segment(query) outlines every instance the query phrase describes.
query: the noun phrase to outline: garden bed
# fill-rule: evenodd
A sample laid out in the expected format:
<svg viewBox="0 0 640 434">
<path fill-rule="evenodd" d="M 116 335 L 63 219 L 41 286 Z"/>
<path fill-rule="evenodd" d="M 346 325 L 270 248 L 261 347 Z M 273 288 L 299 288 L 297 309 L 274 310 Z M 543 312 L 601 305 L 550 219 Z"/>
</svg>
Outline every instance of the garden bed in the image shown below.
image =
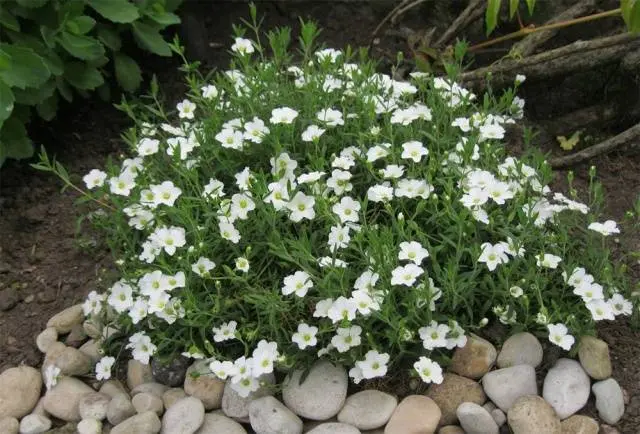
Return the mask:
<svg viewBox="0 0 640 434">
<path fill-rule="evenodd" d="M 10 162 L 2 171 L 0 214 L 0 284 L 0 372 L 24 362 L 31 366 L 39 366 L 42 358 L 35 345 L 35 337 L 44 327 L 49 317 L 66 307 L 81 302 L 101 278 L 107 278 L 111 267 L 109 254 L 92 235 L 75 236 L 77 210 L 73 206 L 73 193 L 60 194 L 51 177 L 30 170 L 26 164 Z M 90 101 L 82 111 L 67 109 L 56 122 L 42 126 L 32 134 L 63 162 L 71 173 L 85 173 L 93 168 L 102 166 L 105 156 L 118 154 L 123 148 L 118 135 L 128 123 L 124 116 L 107 104 Z M 552 81 L 525 84 L 523 90 L 530 122 L 541 122 L 578 107 L 595 103 L 606 92 L 608 81 L 590 79 L 592 72 Z M 640 335 L 632 330 L 625 321 L 599 324 L 600 335 L 610 346 L 614 376 L 627 392 L 629 402 L 626 413 L 618 425 L 620 432 L 636 432 L 640 426 L 640 369 L 635 362 L 640 355 L 640 349 L 636 344 Z M 384 13 L 384 7 L 342 3 L 328 8 L 327 4 L 313 6 L 311 10 L 325 29 L 322 39 L 330 46 L 339 47 L 346 43 L 368 45 L 368 36 Z M 598 176 L 604 187 L 608 216 L 620 221 L 640 192 L 640 161 L 637 154 L 621 153 L 597 159 Z M 205 24 L 211 31 L 204 40 L 227 46 L 231 21 L 246 14 L 245 6 L 219 6 L 217 18 L 225 25 Z M 183 93 L 181 74 L 176 71 L 176 62 L 154 63 L 149 64 L 158 74 L 164 89 L 173 100 Z M 264 13 L 276 24 L 290 23 L 299 10 L 265 5 Z M 199 47 L 208 62 L 224 65 L 228 59 L 223 49 L 217 47 Z M 625 231 L 623 226 L 622 249 L 640 250 L 640 236 Z M 574 167 L 576 188 L 583 191 L 588 182 L 588 165 Z M 591 134 L 606 136 L 625 125 L 614 123 Z M 555 190 L 566 191 L 565 173 L 557 172 Z M 382 38 L 382 47 L 390 51 L 401 47 L 397 41 Z M 553 141 L 546 141 L 545 152 L 562 153 Z M 629 268 L 636 282 L 639 276 L 636 263 Z M 517 154 L 520 147 L 516 141 L 510 145 Z M 352 16 L 358 16 L 357 25 L 353 24 Z"/>
</svg>

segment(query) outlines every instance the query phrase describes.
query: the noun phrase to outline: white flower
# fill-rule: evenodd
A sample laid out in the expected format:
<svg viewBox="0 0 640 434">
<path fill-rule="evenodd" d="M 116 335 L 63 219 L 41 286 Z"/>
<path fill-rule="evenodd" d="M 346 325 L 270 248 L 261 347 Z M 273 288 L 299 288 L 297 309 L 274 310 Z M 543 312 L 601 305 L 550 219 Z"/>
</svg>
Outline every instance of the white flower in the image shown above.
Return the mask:
<svg viewBox="0 0 640 434">
<path fill-rule="evenodd" d="M 486 140 L 493 139 L 500 139 L 504 138 L 505 130 L 503 127 L 497 124 L 485 124 L 480 127 L 480 133 L 479 142 L 482 142 Z"/>
<path fill-rule="evenodd" d="M 366 153 L 368 162 L 373 162 L 381 158 L 383 158 L 389 155 L 389 149 L 391 148 L 391 144 L 387 143 L 382 144 L 373 146 Z"/>
<path fill-rule="evenodd" d="M 505 247 L 502 243 L 498 243 L 494 245 L 490 243 L 483 243 L 481 247 L 483 249 L 481 254 L 479 258 L 478 257 L 478 262 L 485 263 L 490 271 L 494 271 L 498 264 L 508 263 L 509 259 L 505 251 Z"/>
<path fill-rule="evenodd" d="M 164 204 L 168 206 L 173 206 L 177 198 L 182 194 L 182 190 L 174 185 L 172 181 L 165 181 L 158 185 L 151 185 L 150 189 L 154 196 L 154 205 Z"/>
<path fill-rule="evenodd" d="M 200 256 L 194 264 L 192 264 L 191 268 L 193 272 L 200 276 L 205 276 L 209 274 L 209 272 L 217 265 L 208 258 Z"/>
<path fill-rule="evenodd" d="M 270 121 L 273 124 L 291 124 L 298 115 L 297 111 L 288 107 L 284 107 L 280 108 L 272 109 Z"/>
<path fill-rule="evenodd" d="M 379 173 L 386 179 L 397 179 L 403 176 L 404 172 L 404 166 L 396 165 L 387 165 L 385 168 L 380 170 Z"/>
<path fill-rule="evenodd" d="M 282 288 L 282 295 L 289 295 L 293 293 L 299 297 L 303 297 L 307 294 L 308 290 L 313 287 L 313 283 L 309 274 L 303 271 L 298 271 L 284 278 L 284 285 Z"/>
<path fill-rule="evenodd" d="M 504 205 L 505 201 L 510 199 L 514 197 L 514 194 L 509 185 L 503 182 L 498 181 L 494 181 L 489 184 L 486 188 L 487 192 L 489 196 L 495 203 L 499 205 Z"/>
<path fill-rule="evenodd" d="M 356 290 L 351 293 L 351 299 L 355 302 L 357 309 L 359 313 L 366 316 L 372 313 L 372 311 L 376 311 L 380 310 L 380 306 L 378 302 L 366 291 L 362 290 Z"/>
<path fill-rule="evenodd" d="M 137 147 L 137 151 L 139 156 L 146 156 L 154 154 L 158 152 L 159 146 L 159 140 L 146 137 L 141 139 L 138 143 Z"/>
<path fill-rule="evenodd" d="M 387 372 L 387 364 L 390 358 L 389 354 L 385 353 L 380 353 L 374 350 L 369 350 L 365 356 L 365 360 L 356 362 L 356 366 L 360 369 L 364 378 L 368 379 L 385 376 Z"/>
<path fill-rule="evenodd" d="M 48 391 L 49 390 L 54 387 L 57 383 L 60 377 L 61 371 L 55 364 L 49 364 L 45 370 L 44 375 L 45 385 Z"/>
<path fill-rule="evenodd" d="M 413 263 L 405 265 L 396 267 L 392 272 L 391 285 L 404 285 L 410 287 L 414 285 L 418 277 L 424 273 L 424 269 Z"/>
<path fill-rule="evenodd" d="M 292 342 L 298 345 L 298 348 L 302 350 L 308 347 L 312 347 L 317 344 L 317 340 L 316 335 L 318 331 L 318 327 L 310 326 L 305 323 L 300 323 L 297 328 L 297 332 L 293 334 L 292 338 Z"/>
<path fill-rule="evenodd" d="M 567 283 L 575 288 L 580 286 L 583 284 L 590 284 L 594 282 L 594 277 L 590 274 L 587 273 L 585 269 L 581 267 L 578 267 L 573 270 L 571 274 L 567 280 Z M 564 272 L 563 275 L 566 279 L 566 275 Z"/>
<path fill-rule="evenodd" d="M 146 299 L 142 298 L 143 297 L 138 297 L 128 311 L 128 314 L 131 319 L 133 324 L 137 324 L 148 315 L 149 311 L 149 305 Z"/>
<path fill-rule="evenodd" d="M 488 201 L 489 197 L 489 194 L 486 189 L 477 187 L 472 187 L 462 196 L 460 200 L 465 207 L 469 209 L 477 209 Z"/>
<path fill-rule="evenodd" d="M 457 117 L 451 124 L 451 126 L 461 128 L 459 129 L 463 132 L 469 132 L 471 129 L 470 123 L 468 118 L 461 117 Z"/>
<path fill-rule="evenodd" d="M 290 199 L 287 183 L 283 182 L 273 182 L 268 185 L 269 194 L 262 200 L 266 203 L 271 203 L 276 210 L 280 210 L 286 207 Z"/>
<path fill-rule="evenodd" d="M 101 358 L 98 362 L 95 367 L 96 380 L 100 381 L 104 380 L 108 380 L 111 376 L 111 369 L 115 362 L 115 357 L 106 356 Z"/>
<path fill-rule="evenodd" d="M 441 366 L 436 362 L 428 358 L 423 356 L 416 361 L 413 366 L 416 371 L 419 375 L 423 382 L 428 383 L 440 384 L 443 380 L 443 374 Z"/>
<path fill-rule="evenodd" d="M 458 323 L 457 321 L 451 321 L 451 328 L 448 334 L 447 339 L 447 343 L 446 348 L 450 350 L 456 347 L 461 348 L 465 346 L 467 342 L 467 338 L 464 331 Z"/>
<path fill-rule="evenodd" d="M 410 141 L 402 144 L 403 151 L 401 157 L 405 159 L 409 159 L 419 164 L 423 156 L 428 156 L 429 152 L 423 145 L 420 141 Z"/>
<path fill-rule="evenodd" d="M 575 339 L 572 335 L 568 334 L 568 330 L 566 326 L 560 323 L 554 324 L 548 324 L 547 326 L 549 333 L 549 341 L 556 345 L 560 346 L 562 348 L 566 351 L 569 351 L 573 345 L 575 341 Z"/>
<path fill-rule="evenodd" d="M 231 129 L 224 129 L 217 134 L 216 133 L 215 139 L 220 142 L 222 147 L 227 148 L 239 150 L 242 149 L 244 142 L 243 143 L 244 136 L 242 132 Z"/>
<path fill-rule="evenodd" d="M 255 50 L 252 41 L 248 39 L 237 37 L 234 43 L 231 47 L 232 51 L 242 54 L 252 54 Z"/>
<path fill-rule="evenodd" d="M 352 176 L 350 172 L 337 169 L 333 169 L 331 176 L 327 181 L 327 187 L 333 190 L 336 195 L 341 195 L 352 190 L 353 186 L 349 181 Z"/>
<path fill-rule="evenodd" d="M 431 321 L 429 326 L 420 328 L 418 332 L 423 343 L 424 348 L 428 350 L 432 350 L 436 348 L 447 347 L 447 335 L 451 330 L 449 326 L 445 324 L 439 324 L 435 321 Z"/>
<path fill-rule="evenodd" d="M 297 192 L 291 201 L 287 204 L 287 208 L 291 211 L 289 218 L 295 222 L 299 222 L 303 219 L 311 220 L 315 218 L 315 212 L 314 208 L 315 202 L 315 198 L 312 196 L 308 196 L 301 192 Z"/>
<path fill-rule="evenodd" d="M 234 177 L 236 181 L 236 184 L 241 191 L 245 191 L 249 189 L 251 182 L 255 179 L 251 172 L 249 167 L 245 167 L 243 170 L 235 174 Z"/>
<path fill-rule="evenodd" d="M 596 283 L 592 282 L 584 282 L 574 288 L 573 293 L 581 297 L 584 302 L 587 303 L 593 300 L 604 299 L 604 288 L 600 285 Z"/>
<path fill-rule="evenodd" d="M 318 139 L 324 134 L 326 130 L 319 127 L 315 125 L 310 125 L 310 126 L 306 128 L 303 132 L 301 136 L 302 140 L 306 142 L 312 142 Z"/>
<path fill-rule="evenodd" d="M 329 267 L 342 268 L 346 268 L 348 264 L 344 261 L 340 259 L 331 257 L 329 256 L 325 256 L 317 259 L 318 264 L 322 268 Z"/>
<path fill-rule="evenodd" d="M 331 340 L 331 344 L 338 352 L 342 353 L 347 352 L 350 348 L 358 346 L 361 344 L 361 338 L 362 328 L 359 326 L 355 325 L 347 328 L 338 328 L 336 331 L 336 335 L 333 336 Z"/>
<path fill-rule="evenodd" d="M 286 153 L 282 153 L 276 157 L 270 159 L 271 168 L 271 174 L 279 178 L 290 178 L 291 181 L 295 180 L 295 176 L 292 174 L 298 165 L 297 161 L 290 158 L 289 154 L 285 152 Z"/>
<path fill-rule="evenodd" d="M 414 262 L 416 265 L 420 265 L 425 258 L 429 257 L 429 253 L 420 243 L 413 241 L 409 242 L 404 242 L 400 243 L 400 251 L 398 256 L 399 260 L 406 260 Z"/>
<path fill-rule="evenodd" d="M 230 241 L 235 244 L 237 244 L 241 238 L 239 232 L 232 223 L 220 221 L 219 224 L 219 228 L 220 234 L 222 238 Z"/>
<path fill-rule="evenodd" d="M 213 327 L 214 339 L 215 342 L 221 342 L 234 339 L 236 334 L 237 321 L 231 321 L 222 324 L 218 327 Z"/>
<path fill-rule="evenodd" d="M 84 181 L 88 189 L 92 189 L 103 186 L 108 174 L 100 170 L 96 169 L 92 169 L 88 174 L 83 177 L 83 181 Z"/>
<path fill-rule="evenodd" d="M 328 311 L 330 307 L 331 307 L 333 303 L 333 299 L 329 298 L 325 299 L 317 302 L 316 305 L 313 315 L 313 317 L 323 318 L 328 317 Z"/>
<path fill-rule="evenodd" d="M 301 184 L 310 184 L 314 183 L 318 181 L 324 176 L 325 176 L 325 172 L 316 171 L 312 171 L 314 172 L 311 172 L 299 175 L 297 179 L 297 182 Z"/>
<path fill-rule="evenodd" d="M 123 313 L 133 305 L 133 297 L 132 299 L 133 290 L 131 286 L 126 283 L 122 281 L 118 281 L 112 286 L 110 290 L 110 294 L 107 300 L 108 304 L 115 310 L 119 313 Z"/>
<path fill-rule="evenodd" d="M 278 358 L 279 354 L 277 350 L 277 342 L 268 342 L 264 339 L 258 342 L 257 348 L 253 350 L 252 357 L 253 361 L 251 371 L 252 375 L 256 378 L 261 375 L 273 372 L 273 362 Z"/>
<path fill-rule="evenodd" d="M 248 219 L 248 212 L 255 210 L 255 203 L 247 192 L 240 194 L 234 194 L 231 199 L 230 211 L 230 215 L 234 220 L 237 219 L 244 220 Z"/>
<path fill-rule="evenodd" d="M 514 81 L 515 85 L 519 85 L 525 82 L 526 78 L 527 77 L 523 74 L 516 74 Z"/>
<path fill-rule="evenodd" d="M 362 371 L 359 367 L 355 366 L 354 367 L 350 369 L 348 374 L 350 378 L 352 378 L 353 383 L 355 384 L 359 384 L 364 378 L 362 372 Z"/>
<path fill-rule="evenodd" d="M 518 298 L 523 295 L 524 292 L 522 288 L 518 286 L 514 286 L 510 287 L 509 291 L 512 297 L 517 298 Z"/>
<path fill-rule="evenodd" d="M 342 169 L 344 170 L 348 170 L 355 165 L 355 161 L 353 157 L 349 156 L 341 156 L 333 159 L 331 166 L 334 168 Z"/>
<path fill-rule="evenodd" d="M 349 230 L 349 226 L 332 226 L 330 230 L 328 245 L 331 251 L 334 252 L 338 249 L 347 247 L 350 240 Z"/>
<path fill-rule="evenodd" d="M 537 266 L 542 267 L 548 268 L 555 269 L 562 260 L 563 259 L 558 256 L 551 254 L 543 253 L 545 254 L 540 254 L 536 255 L 536 261 Z"/>
<path fill-rule="evenodd" d="M 248 259 L 244 257 L 237 257 L 235 261 L 235 268 L 240 271 L 247 273 L 249 272 L 250 266 Z"/>
<path fill-rule="evenodd" d="M 87 298 L 83 304 L 83 312 L 85 316 L 94 315 L 98 315 L 102 311 L 102 307 L 106 297 L 104 294 L 99 294 L 95 291 L 92 291 L 88 294 Z"/>
<path fill-rule="evenodd" d="M 259 381 L 256 377 L 248 376 L 241 376 L 237 375 L 232 378 L 231 388 L 241 397 L 246 398 L 253 392 L 259 389 L 260 385 Z M 233 380 L 237 378 L 234 382 Z"/>
<path fill-rule="evenodd" d="M 331 48 L 327 48 L 325 49 L 319 50 L 315 52 L 315 54 L 319 61 L 328 61 L 334 64 L 338 57 L 342 55 L 342 51 Z"/>
<path fill-rule="evenodd" d="M 177 104 L 178 116 L 182 119 L 194 119 L 194 112 L 196 109 L 196 105 L 188 99 L 184 99 L 183 101 Z"/>
<path fill-rule="evenodd" d="M 621 233 L 619 229 L 616 222 L 612 220 L 608 220 L 603 223 L 594 222 L 588 225 L 588 229 L 598 232 L 604 236 L 608 236 L 612 234 L 616 234 Z"/>
<path fill-rule="evenodd" d="M 359 212 L 361 208 L 361 203 L 348 196 L 346 196 L 341 198 L 340 202 L 335 204 L 332 208 L 333 213 L 337 215 L 340 220 L 342 224 L 349 222 L 358 222 L 359 220 L 358 212 Z"/>
<path fill-rule="evenodd" d="M 110 188 L 110 192 L 117 195 L 125 196 L 129 196 L 130 192 L 135 186 L 135 177 L 128 172 L 124 172 L 117 177 L 113 177 L 109 179 Z"/>
<path fill-rule="evenodd" d="M 429 185 L 426 181 L 422 180 L 410 179 L 403 179 L 398 181 L 397 186 L 394 192 L 395 196 L 397 197 L 418 198 L 427 199 L 433 191 L 433 187 Z"/>
<path fill-rule="evenodd" d="M 591 313 L 594 321 L 609 320 L 615 320 L 614 312 L 610 304 L 602 299 L 594 299 L 586 303 L 586 307 Z"/>
<path fill-rule="evenodd" d="M 232 377 L 237 374 L 237 367 L 232 362 L 228 361 L 219 361 L 215 360 L 209 363 L 209 368 L 212 373 L 217 377 L 222 380 L 226 380 L 228 377 Z"/>
<path fill-rule="evenodd" d="M 335 323 L 339 322 L 343 320 L 348 320 L 350 321 L 354 319 L 357 311 L 357 306 L 354 300 L 350 298 L 348 299 L 342 296 L 340 296 L 334 301 L 330 307 L 327 312 L 327 316 Z"/>
<path fill-rule="evenodd" d="M 614 315 L 623 315 L 628 316 L 632 314 L 633 305 L 632 302 L 626 299 L 619 293 L 614 293 L 613 295 L 607 302 L 613 311 Z"/>
<path fill-rule="evenodd" d="M 182 247 L 186 244 L 185 231 L 183 228 L 174 226 L 170 227 L 163 226 L 158 228 L 150 235 L 149 239 L 158 246 L 160 246 L 168 255 L 172 256 L 176 253 L 176 248 Z"/>
<path fill-rule="evenodd" d="M 328 126 L 332 126 L 344 125 L 343 115 L 340 111 L 332 109 L 325 109 L 316 113 L 317 119 L 323 123 Z"/>
<path fill-rule="evenodd" d="M 201 88 L 201 94 L 203 98 L 208 99 L 212 99 L 216 98 L 219 94 L 219 92 L 215 85 L 207 85 L 202 87 Z"/>
<path fill-rule="evenodd" d="M 269 128 L 265 126 L 265 124 L 262 120 L 255 116 L 252 121 L 246 122 L 244 126 L 245 130 L 244 134 L 244 138 L 254 143 L 258 144 L 262 143 L 263 138 L 270 132 Z"/>
<path fill-rule="evenodd" d="M 192 132 L 188 138 L 183 137 L 179 137 L 169 138 L 167 141 L 167 147 L 166 151 L 167 155 L 173 156 L 179 149 L 181 160 L 186 160 L 195 147 L 199 146 L 196 136 Z"/>
<path fill-rule="evenodd" d="M 388 185 L 381 184 L 370 187 L 367 191 L 367 198 L 372 202 L 386 202 L 390 201 L 393 197 L 394 189 Z"/>
<path fill-rule="evenodd" d="M 129 342 L 126 346 L 127 349 L 132 349 L 132 355 L 134 359 L 145 365 L 148 365 L 150 356 L 154 354 L 157 348 L 151 341 L 149 337 L 143 332 L 138 332 L 133 335 L 129 337 Z"/>
</svg>

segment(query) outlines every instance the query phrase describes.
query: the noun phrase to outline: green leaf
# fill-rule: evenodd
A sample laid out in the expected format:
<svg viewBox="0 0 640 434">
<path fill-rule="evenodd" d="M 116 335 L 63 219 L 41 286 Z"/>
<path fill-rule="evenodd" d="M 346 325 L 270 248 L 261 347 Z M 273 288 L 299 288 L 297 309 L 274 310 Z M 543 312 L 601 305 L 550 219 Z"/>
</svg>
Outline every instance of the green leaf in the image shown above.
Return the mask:
<svg viewBox="0 0 640 434">
<path fill-rule="evenodd" d="M 26 130 L 23 123 L 16 117 L 12 116 L 5 121 L 0 131 L 0 162 L 5 160 L 7 158 L 13 158 L 17 159 L 24 158 L 30 158 L 33 154 L 33 149 L 31 140 L 28 138 Z"/>
<path fill-rule="evenodd" d="M 179 24 L 181 21 L 179 17 L 173 13 L 165 12 L 150 11 L 146 14 L 149 18 L 155 22 L 164 26 Z"/>
<path fill-rule="evenodd" d="M 126 0 L 86 0 L 87 3 L 102 16 L 110 21 L 118 23 L 129 23 L 133 22 L 140 17 L 139 11 L 135 5 Z"/>
<path fill-rule="evenodd" d="M 81 15 L 83 16 L 78 16 L 66 22 L 66 25 L 72 33 L 79 35 L 84 35 L 92 30 L 96 23 L 95 19 L 85 15 Z"/>
<path fill-rule="evenodd" d="M 49 2 L 49 0 L 17 0 L 15 1 L 19 4 L 18 5 L 31 9 L 39 8 L 43 6 Z"/>
<path fill-rule="evenodd" d="M 141 47 L 153 53 L 161 56 L 170 57 L 171 55 L 171 50 L 168 43 L 164 41 L 164 40 L 158 31 L 148 24 L 137 22 L 132 23 L 135 38 Z"/>
<path fill-rule="evenodd" d="M 97 35 L 99 39 L 103 44 L 109 48 L 114 51 L 119 51 L 122 43 L 119 34 L 114 30 L 105 26 L 100 26 L 97 31 Z"/>
<path fill-rule="evenodd" d="M 56 34 L 56 31 L 46 26 L 41 26 L 40 29 L 40 33 L 45 44 L 50 48 L 54 48 L 56 44 L 55 38 Z"/>
<path fill-rule="evenodd" d="M 8 68 L 4 69 L 0 68 L 0 77 L 8 86 L 23 89 L 27 87 L 36 87 L 40 86 L 46 82 L 51 74 L 42 58 L 29 48 L 16 46 L 11 44 L 0 43 L 0 50 L 10 57 L 10 63 Z"/>
<path fill-rule="evenodd" d="M 61 77 L 56 77 L 56 86 L 58 91 L 63 97 L 66 101 L 71 102 L 73 101 L 73 93 L 67 82 Z"/>
<path fill-rule="evenodd" d="M 64 31 L 56 39 L 64 48 L 68 52 L 75 57 L 84 60 L 90 60 L 99 58 L 105 54 L 104 48 L 97 39 L 90 37 L 77 35 Z"/>
<path fill-rule="evenodd" d="M 14 93 L 16 102 L 20 104 L 29 105 L 35 105 L 50 97 L 55 91 L 56 86 L 55 84 L 55 80 L 52 79 L 43 85 L 36 88 L 27 88 L 23 90 L 19 89 L 15 89 Z"/>
<path fill-rule="evenodd" d="M 625 22 L 629 31 L 635 33 L 640 31 L 640 1 L 634 0 L 621 0 L 621 5 L 622 15 Z"/>
<path fill-rule="evenodd" d="M 51 121 L 55 116 L 57 111 L 58 105 L 58 97 L 57 93 L 53 93 L 50 97 L 46 99 L 37 105 L 36 106 L 36 110 L 39 116 L 43 119 L 47 121 Z"/>
<path fill-rule="evenodd" d="M 64 77 L 69 83 L 78 89 L 83 90 L 92 90 L 103 84 L 104 80 L 101 74 L 97 68 L 89 66 L 81 62 L 72 61 L 66 64 L 65 67 Z"/>
<path fill-rule="evenodd" d="M 165 10 L 168 12 L 173 12 L 182 4 L 183 0 L 165 0 L 164 3 Z"/>
<path fill-rule="evenodd" d="M 3 51 L 0 48 L 0 71 L 9 69 L 11 65 L 11 56 L 7 53 Z"/>
<path fill-rule="evenodd" d="M 19 23 L 15 17 L 5 9 L 0 8 L 0 25 L 8 29 L 18 32 L 20 31 L 20 27 Z"/>
<path fill-rule="evenodd" d="M 497 25 L 497 22 L 500 10 L 501 4 L 501 0 L 488 0 L 487 10 L 485 15 L 486 31 L 487 36 L 491 34 Z"/>
<path fill-rule="evenodd" d="M 0 81 L 0 128 L 6 119 L 8 119 L 12 112 L 14 107 L 15 98 L 11 88 L 2 81 Z"/>
<path fill-rule="evenodd" d="M 518 10 L 518 8 L 520 0 L 510 0 L 509 8 L 509 12 L 510 18 L 511 20 L 513 18 Z"/>
<path fill-rule="evenodd" d="M 98 87 L 96 91 L 99 97 L 102 101 L 107 102 L 111 100 L 111 90 L 110 86 L 106 83 L 105 82 L 102 86 Z"/>
<path fill-rule="evenodd" d="M 566 151 L 570 151 L 579 143 L 581 131 L 579 130 L 573 133 L 568 140 L 565 136 L 557 136 L 556 138 L 561 148 Z"/>
<path fill-rule="evenodd" d="M 114 57 L 115 69 L 116 78 L 119 84 L 125 91 L 132 92 L 138 89 L 142 80 L 141 70 L 136 62 L 130 57 L 126 55 L 117 53 Z"/>
<path fill-rule="evenodd" d="M 533 15 L 534 10 L 536 2 L 536 0 L 525 0 L 526 2 L 529 14 L 529 15 Z"/>
</svg>

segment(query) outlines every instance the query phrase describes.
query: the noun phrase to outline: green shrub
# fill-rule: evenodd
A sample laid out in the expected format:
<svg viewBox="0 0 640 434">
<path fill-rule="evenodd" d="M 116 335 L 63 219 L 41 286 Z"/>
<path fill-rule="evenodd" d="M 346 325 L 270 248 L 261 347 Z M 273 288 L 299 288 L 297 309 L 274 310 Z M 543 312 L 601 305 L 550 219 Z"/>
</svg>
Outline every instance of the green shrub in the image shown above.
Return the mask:
<svg viewBox="0 0 640 434">
<path fill-rule="evenodd" d="M 140 362 L 183 354 L 196 358 L 210 358 L 211 371 L 222 378 L 230 377 L 241 394 L 256 388 L 258 376 L 277 367 L 306 366 L 320 357 L 348 366 L 354 382 L 385 375 L 389 367 L 411 366 L 425 382 L 441 382 L 440 362 L 446 362 L 448 350 L 465 345 L 467 334 L 495 321 L 540 333 L 567 350 L 573 346 L 574 336 L 593 332 L 595 321 L 632 313 L 623 266 L 613 264 L 604 236 L 618 231 L 615 222 L 598 223 L 600 194 L 594 183 L 592 207 L 550 190 L 551 169 L 535 152 L 518 159 L 505 155 L 505 127 L 520 120 L 524 103 L 511 89 L 499 96 L 489 93 L 479 98 L 452 80 L 414 72 L 411 82 L 400 82 L 377 72 L 364 53 L 315 48 L 316 27 L 306 22 L 302 28 L 299 65 L 292 64 L 289 29 L 281 29 L 261 38 L 254 20 L 255 39 L 235 38 L 232 69 L 203 78 L 187 65 L 190 92 L 170 113 L 158 105 L 130 111 L 138 126 L 126 134 L 133 157 L 86 174 L 84 196 L 103 207 L 90 218 L 103 230 L 113 252 L 121 279 L 103 293 L 91 292 L 84 311 L 95 324 L 120 330 L 102 343 L 107 354 L 118 355 L 125 345 Z M 55 172 L 71 185 L 64 170 L 44 154 L 38 168 Z M 114 361 L 108 358 L 100 367 L 101 379 Z M 526 78 L 518 75 L 515 87 Z"/>
<path fill-rule="evenodd" d="M 85 97 L 96 90 L 104 98 L 108 98 L 110 93 L 109 79 L 113 77 L 124 91 L 130 92 L 138 89 L 142 80 L 140 67 L 122 48 L 130 33 L 139 47 L 161 56 L 172 55 L 169 45 L 160 34 L 160 30 L 181 21 L 173 12 L 182 0 L 3 0 L 0 4 L 0 166 L 5 158 L 25 158 L 31 156 L 33 149 L 25 127 L 34 109 L 38 116 L 48 121 L 55 117 L 60 97 L 71 102 L 75 93 Z"/>
</svg>

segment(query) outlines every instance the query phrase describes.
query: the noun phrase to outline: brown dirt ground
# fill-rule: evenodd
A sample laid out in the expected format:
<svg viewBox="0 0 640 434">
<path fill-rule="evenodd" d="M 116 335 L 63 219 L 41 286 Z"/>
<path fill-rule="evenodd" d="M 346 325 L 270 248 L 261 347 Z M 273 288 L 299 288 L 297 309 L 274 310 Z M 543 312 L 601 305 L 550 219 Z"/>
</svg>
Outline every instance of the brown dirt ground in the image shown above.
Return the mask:
<svg viewBox="0 0 640 434">
<path fill-rule="evenodd" d="M 38 367 L 42 358 L 35 345 L 35 338 L 50 316 L 68 306 L 82 301 L 86 294 L 100 285 L 100 278 L 110 265 L 110 255 L 89 232 L 75 233 L 78 210 L 74 205 L 75 195 L 69 192 L 60 194 L 60 185 L 49 176 L 32 170 L 26 162 L 7 162 L 0 175 L 0 306 L 4 303 L 14 306 L 0 314 L 0 370 L 23 363 Z M 116 155 L 123 150 L 119 137 L 122 128 L 128 125 L 127 119 L 110 105 L 94 100 L 83 102 L 84 107 L 65 107 L 57 120 L 48 124 L 33 124 L 31 134 L 63 163 L 70 173 L 82 175 L 92 168 L 100 167 L 107 156 Z M 290 24 L 296 26 L 298 15 L 313 16 L 325 30 L 321 36 L 329 46 L 368 45 L 371 31 L 395 3 L 391 0 L 366 3 L 356 2 L 312 2 L 280 4 L 259 3 L 260 11 L 268 17 L 267 26 Z M 525 83 L 523 91 L 527 101 L 527 117 L 535 123 L 601 100 L 615 98 L 610 79 L 603 80 L 601 76 L 616 73 L 607 69 L 600 71 L 590 71 L 550 83 Z M 217 44 L 228 44 L 232 22 L 247 16 L 246 5 L 235 2 L 220 3 L 192 2 L 185 7 L 184 26 L 181 32 L 192 58 L 198 58 L 212 66 L 225 64 L 228 55 Z M 600 334 L 610 345 L 615 377 L 627 392 L 630 401 L 625 416 L 616 427 L 623 433 L 640 433 L 640 334 L 622 320 L 600 325 Z M 627 152 L 611 154 L 596 160 L 599 178 L 604 187 L 607 214 L 619 220 L 640 195 L 640 155 Z M 157 74 L 169 99 L 176 99 L 183 89 L 175 61 L 148 59 L 149 69 Z M 443 19 L 424 6 L 397 26 L 428 27 Z M 403 42 L 383 34 L 380 49 L 374 49 L 375 56 L 403 49 Z M 640 251 L 640 236 L 628 232 L 621 239 L 624 251 Z M 573 168 L 578 189 L 582 190 L 588 181 L 588 164 Z M 618 93 L 638 93 L 638 87 L 628 80 L 618 79 Z M 452 17 L 461 2 L 453 2 L 448 7 L 435 3 L 441 16 Z M 597 136 L 604 136 L 621 129 L 628 120 L 592 132 Z M 555 188 L 566 190 L 564 173 L 559 171 Z M 640 266 L 636 263 L 631 265 L 631 272 L 638 281 Z M 546 151 L 559 152 L 552 144 Z M 592 403 L 587 410 L 595 415 Z"/>
</svg>

